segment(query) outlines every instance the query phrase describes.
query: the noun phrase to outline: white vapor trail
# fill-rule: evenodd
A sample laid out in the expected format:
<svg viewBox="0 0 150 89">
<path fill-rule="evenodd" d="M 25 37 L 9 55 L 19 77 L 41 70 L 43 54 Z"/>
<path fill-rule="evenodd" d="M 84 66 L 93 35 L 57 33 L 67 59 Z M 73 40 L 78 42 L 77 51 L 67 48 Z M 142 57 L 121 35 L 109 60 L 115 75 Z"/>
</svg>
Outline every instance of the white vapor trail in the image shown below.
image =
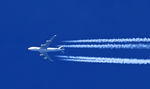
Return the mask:
<svg viewBox="0 0 150 89">
<path fill-rule="evenodd" d="M 76 45 L 60 45 L 60 46 L 68 48 L 122 48 L 135 49 L 150 49 L 150 44 L 105 44 L 99 45 L 93 44 L 87 45 L 89 44 L 85 45 L 80 44 Z"/>
<path fill-rule="evenodd" d="M 112 63 L 127 64 L 150 64 L 150 59 L 137 59 L 133 58 L 135 59 L 123 58 L 112 58 L 98 57 L 91 57 L 77 56 L 58 56 L 56 57 L 63 58 L 62 60 L 67 61 L 82 62 L 98 63 Z"/>
<path fill-rule="evenodd" d="M 92 39 L 78 40 L 72 40 L 64 41 L 62 42 L 75 43 L 79 43 L 92 42 L 98 43 L 109 42 L 111 43 L 116 42 L 123 42 L 121 43 L 126 42 L 150 42 L 150 38 L 122 38 L 118 39 Z"/>
</svg>

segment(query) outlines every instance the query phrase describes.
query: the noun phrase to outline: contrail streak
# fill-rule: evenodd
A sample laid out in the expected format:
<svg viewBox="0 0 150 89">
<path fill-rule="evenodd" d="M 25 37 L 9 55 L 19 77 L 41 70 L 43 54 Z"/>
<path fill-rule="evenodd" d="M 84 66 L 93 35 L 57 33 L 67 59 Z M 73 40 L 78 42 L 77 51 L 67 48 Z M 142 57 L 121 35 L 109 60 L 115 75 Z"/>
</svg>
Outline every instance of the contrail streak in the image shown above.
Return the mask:
<svg viewBox="0 0 150 89">
<path fill-rule="evenodd" d="M 92 39 L 78 40 L 72 40 L 64 41 L 62 42 L 75 43 L 79 43 L 92 42 L 98 43 L 111 42 L 109 43 L 118 42 L 123 42 L 121 43 L 128 42 L 150 42 L 150 38 L 122 38 L 118 39 Z"/>
<path fill-rule="evenodd" d="M 137 59 L 133 58 L 135 59 L 123 58 L 112 58 L 98 57 L 91 57 L 77 56 L 58 56 L 56 57 L 63 58 L 62 60 L 67 61 L 82 62 L 98 63 L 112 63 L 127 64 L 150 64 L 150 59 Z"/>
<path fill-rule="evenodd" d="M 99 45 L 93 44 L 87 45 L 89 44 L 85 45 L 80 44 L 76 45 L 60 45 L 60 46 L 68 48 L 102 48 L 100 49 L 105 48 L 113 48 L 111 49 L 118 48 L 122 48 L 127 49 L 125 48 L 132 49 L 150 49 L 150 44 L 105 44 Z"/>
</svg>

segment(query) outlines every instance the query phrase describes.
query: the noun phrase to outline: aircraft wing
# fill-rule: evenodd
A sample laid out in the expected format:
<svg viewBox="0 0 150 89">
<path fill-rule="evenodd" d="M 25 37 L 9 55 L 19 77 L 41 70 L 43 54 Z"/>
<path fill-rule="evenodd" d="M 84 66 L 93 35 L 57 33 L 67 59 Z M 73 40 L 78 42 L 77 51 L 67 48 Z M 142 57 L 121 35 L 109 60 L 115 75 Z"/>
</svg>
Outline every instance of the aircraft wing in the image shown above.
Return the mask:
<svg viewBox="0 0 150 89">
<path fill-rule="evenodd" d="M 57 36 L 55 34 L 53 37 L 48 40 L 47 39 L 45 44 L 41 44 L 41 48 L 45 49 L 48 48 L 53 39 Z"/>
<path fill-rule="evenodd" d="M 46 52 L 42 52 L 44 53 L 40 53 L 43 54 L 44 57 L 45 55 L 44 59 L 47 59 L 51 61 L 52 63 L 53 61 Z"/>
</svg>

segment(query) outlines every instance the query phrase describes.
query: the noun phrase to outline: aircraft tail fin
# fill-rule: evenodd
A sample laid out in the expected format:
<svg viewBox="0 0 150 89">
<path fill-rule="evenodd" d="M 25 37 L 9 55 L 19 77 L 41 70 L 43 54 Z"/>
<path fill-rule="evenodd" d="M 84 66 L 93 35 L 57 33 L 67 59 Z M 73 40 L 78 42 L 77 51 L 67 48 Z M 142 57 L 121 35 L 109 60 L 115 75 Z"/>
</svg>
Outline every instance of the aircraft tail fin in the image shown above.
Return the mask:
<svg viewBox="0 0 150 89">
<path fill-rule="evenodd" d="M 64 55 L 64 50 L 63 46 L 61 46 L 58 48 L 62 50 L 61 51 Z"/>
</svg>

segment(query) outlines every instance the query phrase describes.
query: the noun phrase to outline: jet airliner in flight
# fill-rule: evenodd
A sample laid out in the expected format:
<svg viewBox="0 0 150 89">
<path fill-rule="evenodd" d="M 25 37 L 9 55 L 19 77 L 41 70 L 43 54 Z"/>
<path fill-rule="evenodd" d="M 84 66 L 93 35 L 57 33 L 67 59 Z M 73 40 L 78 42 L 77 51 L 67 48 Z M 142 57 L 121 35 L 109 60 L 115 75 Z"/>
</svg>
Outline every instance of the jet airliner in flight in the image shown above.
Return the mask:
<svg viewBox="0 0 150 89">
<path fill-rule="evenodd" d="M 41 47 L 29 47 L 28 50 L 40 52 L 40 56 L 44 56 L 45 61 L 47 59 L 51 61 L 54 61 L 49 57 L 48 52 L 55 52 L 62 51 L 63 53 L 64 50 L 62 46 L 61 46 L 57 48 L 49 47 L 49 46 L 52 41 L 56 36 L 55 34 L 50 40 L 47 40 L 45 44 L 41 44 Z"/>
</svg>

